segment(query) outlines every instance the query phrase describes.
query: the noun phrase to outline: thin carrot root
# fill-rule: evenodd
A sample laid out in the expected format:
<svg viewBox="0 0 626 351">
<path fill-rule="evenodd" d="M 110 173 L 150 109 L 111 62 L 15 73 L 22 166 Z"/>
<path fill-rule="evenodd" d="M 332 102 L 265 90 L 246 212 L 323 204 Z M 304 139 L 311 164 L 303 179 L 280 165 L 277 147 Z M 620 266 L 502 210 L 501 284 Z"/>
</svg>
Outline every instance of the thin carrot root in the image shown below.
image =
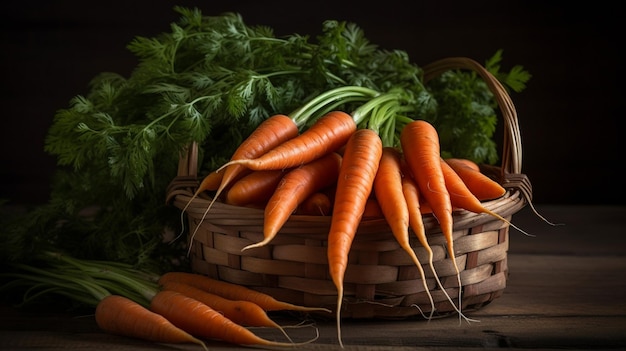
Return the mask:
<svg viewBox="0 0 626 351">
<path fill-rule="evenodd" d="M 264 246 L 268 244 L 272 239 L 273 238 L 266 238 L 261 241 L 251 244 L 246 246 L 241 249 L 242 252 L 247 250 L 256 248 Z"/>
<path fill-rule="evenodd" d="M 558 226 L 565 225 L 565 223 L 555 223 L 550 221 L 538 212 L 531 201 L 529 199 L 528 203 L 530 207 L 534 214 L 538 216 L 541 220 L 548 224 L 552 226 Z"/>
<path fill-rule="evenodd" d="M 533 234 L 528 233 L 515 225 L 508 220 L 496 213 L 492 211 L 488 210 L 486 210 L 485 213 L 494 217 L 500 220 L 519 231 L 525 235 L 527 236 L 534 237 L 536 236 Z"/>
<path fill-rule="evenodd" d="M 337 337 L 341 348 L 344 348 L 342 337 L 341 328 L 341 314 L 342 304 L 344 292 L 343 284 L 337 284 L 337 300 L 336 317 L 336 321 Z"/>
<path fill-rule="evenodd" d="M 468 321 L 476 322 L 479 320 L 469 318 L 463 315 L 461 308 L 461 301 L 459 298 L 459 304 L 457 307 L 451 297 L 448 293 L 445 288 L 441 282 L 439 277 L 434 266 L 433 258 L 434 254 L 427 242 L 424 246 L 429 254 L 429 266 L 436 280 L 437 284 L 448 300 L 457 313 Z M 460 292 L 461 286 L 459 282 L 459 296 L 461 296 Z M 460 277 L 460 275 L 457 276 Z M 458 268 L 457 271 L 458 273 Z"/>
<path fill-rule="evenodd" d="M 281 325 L 282 327 L 286 329 L 291 328 L 296 329 L 294 328 L 299 328 L 312 327 L 316 328 L 314 322 L 313 322 L 302 321 L 294 325 Z"/>
<path fill-rule="evenodd" d="M 409 210 L 409 225 L 418 239 L 422 246 L 427 251 L 428 257 L 428 264 L 432 272 L 438 286 L 444 294 L 455 310 L 459 313 L 462 313 L 457 307 L 441 282 L 434 266 L 434 254 L 426 236 L 423 221 L 421 210 L 423 206 L 419 199 L 419 189 L 405 163 L 403 165 L 403 171 L 402 188 Z M 429 320 L 431 319 L 434 312 L 434 308 L 433 306 Z M 434 304 L 431 298 L 431 306 Z"/>
<path fill-rule="evenodd" d="M 181 226 L 181 230 L 179 234 L 175 238 L 170 241 L 170 245 L 171 244 L 180 238 L 184 233 L 184 227 L 185 229 L 184 220 L 184 215 L 188 208 L 195 199 L 204 191 L 213 189 L 215 183 L 220 182 L 222 178 L 222 174 L 218 174 L 217 172 L 211 172 L 206 176 L 200 184 L 197 189 L 181 211 L 180 218 Z"/>
<path fill-rule="evenodd" d="M 428 320 L 432 319 L 435 310 L 435 306 L 433 298 L 427 283 L 424 271 L 415 253 L 411 247 L 404 247 L 404 250 L 410 255 L 420 274 L 420 276 L 423 282 L 423 285 L 428 296 L 431 305 L 431 309 L 430 314 L 428 317 L 424 314 L 420 308 L 420 312 L 424 318 Z"/>
</svg>

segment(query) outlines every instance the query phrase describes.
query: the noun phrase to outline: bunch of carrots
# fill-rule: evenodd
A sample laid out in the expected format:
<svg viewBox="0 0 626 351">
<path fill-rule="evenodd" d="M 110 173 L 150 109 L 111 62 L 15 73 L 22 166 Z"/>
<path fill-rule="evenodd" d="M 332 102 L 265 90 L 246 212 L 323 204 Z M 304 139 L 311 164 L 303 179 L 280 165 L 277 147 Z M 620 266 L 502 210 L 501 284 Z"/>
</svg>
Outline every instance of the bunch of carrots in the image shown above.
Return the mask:
<svg viewBox="0 0 626 351">
<path fill-rule="evenodd" d="M 351 113 L 335 109 L 325 112 L 301 132 L 296 118 L 278 114 L 266 119 L 238 148 L 227 163 L 204 178 L 191 200 L 206 191 L 212 192 L 212 200 L 206 210 L 205 216 L 216 201 L 242 206 L 264 207 L 263 240 L 246 246 L 243 250 L 269 244 L 279 233 L 281 228 L 292 214 L 315 214 L 332 216 L 327 242 L 327 256 L 330 276 L 338 292 L 336 314 L 338 339 L 341 346 L 340 314 L 343 297 L 343 282 L 351 246 L 362 218 L 377 214 L 386 219 L 393 234 L 403 249 L 410 255 L 424 277 L 419 261 L 409 243 L 409 232 L 413 232 L 424 246 L 429 249 L 422 221 L 422 213 L 432 213 L 438 221 L 447 243 L 448 255 L 453 260 L 460 288 L 460 274 L 454 258 L 453 227 L 453 209 L 463 209 L 476 213 L 486 213 L 508 223 L 506 219 L 484 207 L 480 201 L 502 197 L 506 191 L 500 184 L 481 173 L 477 165 L 466 159 L 441 159 L 438 133 L 432 124 L 424 120 L 393 117 L 389 120 L 383 117 L 391 108 L 381 108 L 382 101 L 392 101 L 389 96 L 372 94 L 366 97 L 372 99 Z M 381 137 L 376 120 L 388 125 L 390 120 L 395 123 L 392 129 L 399 130 L 398 143 L 394 143 Z M 457 311 L 461 315 L 460 293 Z M 374 105 L 380 112 L 372 114 Z"/>
<path fill-rule="evenodd" d="M 286 326 L 279 325 L 268 314 L 272 311 L 289 311 L 304 313 L 314 311 L 330 313 L 328 309 L 300 306 L 277 300 L 266 294 L 238 285 L 212 279 L 204 275 L 176 271 L 158 275 L 134 269 L 128 264 L 105 261 L 83 260 L 54 251 L 47 251 L 37 258 L 38 266 L 18 264 L 20 273 L 13 273 L 13 281 L 1 288 L 6 289 L 20 285 L 33 286 L 24 297 L 24 304 L 48 294 L 60 294 L 95 308 L 95 321 L 103 331 L 158 343 L 191 343 L 200 345 L 207 351 L 206 341 L 213 340 L 251 347 L 294 347 L 309 343 L 317 339 L 318 335 L 304 342 L 294 342 L 285 330 Z M 262 338 L 253 332 L 252 327 L 276 328 L 284 337 L 286 341 L 279 341 Z M 306 325 L 299 323 L 288 327 L 301 327 Z"/>
</svg>

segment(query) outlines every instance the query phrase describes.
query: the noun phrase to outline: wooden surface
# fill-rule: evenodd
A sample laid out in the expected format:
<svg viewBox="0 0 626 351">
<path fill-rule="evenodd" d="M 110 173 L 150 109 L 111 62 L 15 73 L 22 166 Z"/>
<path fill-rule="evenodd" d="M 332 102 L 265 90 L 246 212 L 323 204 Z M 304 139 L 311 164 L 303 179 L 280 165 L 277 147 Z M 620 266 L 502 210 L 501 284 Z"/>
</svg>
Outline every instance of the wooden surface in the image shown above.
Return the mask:
<svg viewBox="0 0 626 351">
<path fill-rule="evenodd" d="M 471 323 L 462 322 L 455 316 L 428 321 L 413 319 L 395 321 L 385 320 L 346 320 L 342 322 L 342 333 L 345 350 L 468 350 L 501 348 L 516 349 L 626 349 L 626 283 L 624 276 L 626 269 L 625 243 L 626 227 L 626 207 L 580 206 L 545 206 L 537 206 L 539 212 L 549 220 L 565 224 L 561 226 L 550 226 L 533 214 L 528 206 L 513 217 L 513 223 L 536 236 L 531 238 L 511 228 L 510 236 L 511 243 L 508 256 L 509 276 L 504 294 L 489 305 L 468 315 L 479 321 Z M 2 304 L 0 311 L 0 350 L 101 350 L 105 349 L 128 350 L 202 350 L 198 345 L 173 345 L 157 344 L 106 334 L 98 330 L 92 315 L 78 316 L 55 312 L 33 312 L 19 311 Z M 312 320 L 320 335 L 314 343 L 296 349 L 303 350 L 339 350 L 334 320 Z M 315 336 L 314 327 L 286 329 L 294 340 L 303 341 Z M 251 349 L 209 341 L 209 350 L 247 350 Z M 261 336 L 282 340 L 274 329 L 253 329 Z M 301 320 L 278 314 L 277 319 L 284 324 L 292 324 Z"/>
</svg>

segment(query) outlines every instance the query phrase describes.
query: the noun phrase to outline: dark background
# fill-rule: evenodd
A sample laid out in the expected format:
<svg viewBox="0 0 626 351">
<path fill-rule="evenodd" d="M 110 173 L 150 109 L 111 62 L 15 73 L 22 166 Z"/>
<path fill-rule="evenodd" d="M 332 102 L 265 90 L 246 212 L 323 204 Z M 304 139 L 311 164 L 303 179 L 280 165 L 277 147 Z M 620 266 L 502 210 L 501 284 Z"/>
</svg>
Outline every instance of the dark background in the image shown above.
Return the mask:
<svg viewBox="0 0 626 351">
<path fill-rule="evenodd" d="M 128 75 L 137 63 L 125 47 L 136 36 L 150 36 L 170 31 L 169 24 L 180 17 L 172 9 L 174 5 L 200 8 L 207 15 L 217 15 L 225 11 L 241 13 L 247 25 L 266 25 L 272 27 L 277 35 L 298 34 L 317 35 L 324 19 L 349 20 L 363 29 L 367 38 L 381 48 L 405 50 L 416 64 L 424 65 L 442 57 L 465 56 L 483 62 L 499 49 L 504 49 L 504 69 L 520 63 L 533 75 L 526 90 L 512 96 L 518 112 L 523 144 L 523 171 L 532 179 L 535 204 L 622 204 L 625 183 L 621 177 L 624 130 L 621 81 L 622 73 L 621 11 L 615 6 L 596 1 L 581 5 L 520 1 L 441 1 L 421 2 L 387 1 L 370 3 L 337 1 L 285 2 L 240 1 L 219 3 L 215 1 L 139 1 L 21 1 L 5 3 L 2 10 L 0 66 L 2 70 L 0 157 L 0 199 L 9 199 L 15 203 L 42 203 L 48 199 L 50 178 L 56 161 L 43 151 L 43 142 L 56 110 L 68 107 L 71 97 L 88 92 L 88 83 L 98 72 L 111 71 Z"/>
</svg>

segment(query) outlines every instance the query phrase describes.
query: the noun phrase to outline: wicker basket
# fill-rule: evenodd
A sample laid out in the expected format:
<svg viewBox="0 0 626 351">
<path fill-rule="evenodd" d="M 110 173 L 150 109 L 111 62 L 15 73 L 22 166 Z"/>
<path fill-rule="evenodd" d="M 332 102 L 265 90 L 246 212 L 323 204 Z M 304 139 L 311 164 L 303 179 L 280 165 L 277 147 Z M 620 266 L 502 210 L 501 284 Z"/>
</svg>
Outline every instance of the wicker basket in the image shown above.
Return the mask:
<svg viewBox="0 0 626 351">
<path fill-rule="evenodd" d="M 172 181 L 167 191 L 168 201 L 181 209 L 185 208 L 191 231 L 200 226 L 193 239 L 190 259 L 194 271 L 211 277 L 245 286 L 270 294 L 278 299 L 302 305 L 335 309 L 337 292 L 329 277 L 326 255 L 326 239 L 331 217 L 293 215 L 271 243 L 263 247 L 241 251 L 245 246 L 262 240 L 263 210 L 232 206 L 216 202 L 202 221 L 210 199 L 205 197 L 197 197 L 187 205 L 199 183 L 197 176 L 197 146 L 193 145 L 180 161 L 178 176 Z M 384 219 L 362 221 L 354 240 L 345 277 L 345 298 L 341 314 L 343 318 L 404 318 L 422 315 L 420 311 L 430 312 L 431 305 L 417 269 L 407 254 L 397 244 Z M 429 242 L 434 252 L 435 268 L 446 291 L 456 302 L 460 292 L 464 311 L 479 309 L 500 296 L 505 288 L 507 276 L 508 225 L 487 215 L 479 215 L 462 210 L 454 212 L 454 245 L 461 276 L 462 289 L 459 289 L 452 261 L 446 254 L 446 243 L 433 216 L 423 215 Z M 424 67 L 425 81 L 450 69 L 467 69 L 476 71 L 483 77 L 496 97 L 504 120 L 504 141 L 501 167 L 487 167 L 483 170 L 499 181 L 508 191 L 502 198 L 483 203 L 486 207 L 508 219 L 528 203 L 532 191 L 527 177 L 521 173 L 521 146 L 516 112 L 510 98 L 498 81 L 479 64 L 468 58 L 447 58 Z M 456 313 L 454 308 L 436 282 L 428 266 L 424 265 L 428 286 L 435 302 L 435 315 L 442 316 Z M 426 253 L 417 240 L 412 238 L 412 244 L 422 264 L 428 262 Z"/>
</svg>

